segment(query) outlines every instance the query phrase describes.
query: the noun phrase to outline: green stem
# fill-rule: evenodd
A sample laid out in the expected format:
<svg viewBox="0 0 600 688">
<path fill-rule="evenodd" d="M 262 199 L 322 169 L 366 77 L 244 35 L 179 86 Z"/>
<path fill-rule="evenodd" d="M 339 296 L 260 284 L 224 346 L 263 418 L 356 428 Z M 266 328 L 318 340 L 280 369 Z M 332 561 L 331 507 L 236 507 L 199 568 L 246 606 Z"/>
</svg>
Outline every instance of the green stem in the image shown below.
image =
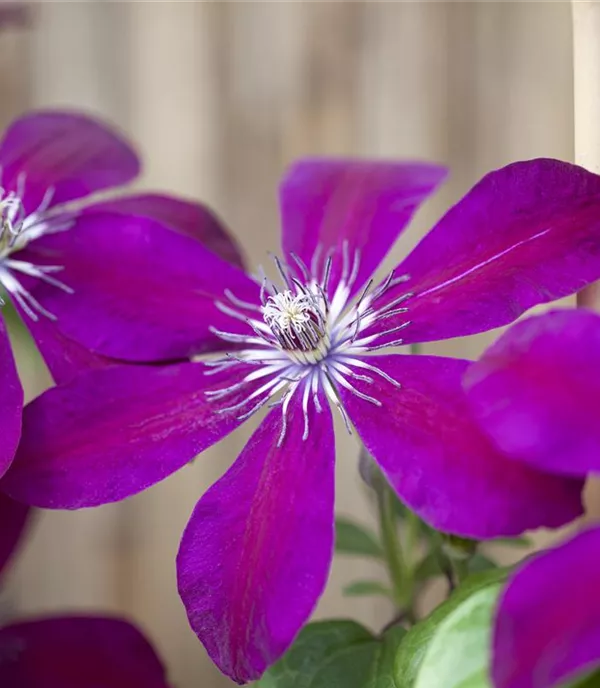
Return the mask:
<svg viewBox="0 0 600 688">
<path fill-rule="evenodd" d="M 412 609 L 413 599 L 413 572 L 411 567 L 405 560 L 399 536 L 395 507 L 395 496 L 384 477 L 380 476 L 379 485 L 377 490 L 379 521 L 382 545 L 387 566 L 392 585 L 394 599 L 400 611 L 404 612 L 404 617 L 410 621 L 414 621 L 414 614 Z"/>
<path fill-rule="evenodd" d="M 469 574 L 468 559 L 451 559 L 451 565 L 455 582 L 455 586 L 459 586 L 463 581 Z"/>
<path fill-rule="evenodd" d="M 378 501 L 381 537 L 386 561 L 391 580 L 396 601 L 400 603 L 404 598 L 404 576 L 405 564 L 398 532 L 396 516 L 394 510 L 394 498 L 389 488 L 382 478 L 382 484 L 378 492 L 379 496 Z"/>
</svg>

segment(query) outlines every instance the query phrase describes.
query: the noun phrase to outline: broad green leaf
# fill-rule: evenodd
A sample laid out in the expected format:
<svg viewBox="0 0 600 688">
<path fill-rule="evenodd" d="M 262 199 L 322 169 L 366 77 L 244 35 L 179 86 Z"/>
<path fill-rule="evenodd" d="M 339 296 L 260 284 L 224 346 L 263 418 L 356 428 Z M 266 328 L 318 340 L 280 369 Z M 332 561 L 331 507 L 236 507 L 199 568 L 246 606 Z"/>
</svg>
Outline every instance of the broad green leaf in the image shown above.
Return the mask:
<svg viewBox="0 0 600 688">
<path fill-rule="evenodd" d="M 387 597 L 393 599 L 393 594 L 391 590 L 378 581 L 370 580 L 359 580 L 351 583 L 343 589 L 343 594 L 350 597 L 376 595 Z"/>
<path fill-rule="evenodd" d="M 402 627 L 397 626 L 388 630 L 381 638 L 349 647 L 336 653 L 323 663 L 310 682 L 307 688 L 396 688 L 393 673 L 394 657 L 398 646 L 406 632 Z"/>
<path fill-rule="evenodd" d="M 415 680 L 427 648 L 439 625 L 451 612 L 472 595 L 489 586 L 503 582 L 512 570 L 508 567 L 492 569 L 478 573 L 471 574 L 453 594 L 427 617 L 416 624 L 407 632 L 400 645 L 396 654 L 394 671 L 397 688 L 413 688 Z"/>
<path fill-rule="evenodd" d="M 307 688 L 321 664 L 338 652 L 350 648 L 354 648 L 363 644 L 373 642 L 374 638 L 372 634 L 358 623 L 348 620 L 328 620 L 309 624 L 303 628 L 292 646 L 284 656 L 264 674 L 262 678 L 255 684 L 256 688 Z"/>
<path fill-rule="evenodd" d="M 415 684 L 415 688 L 492 688 L 489 677 L 490 653 L 490 638 L 493 613 L 501 586 L 497 583 L 480 590 L 461 603 L 440 623 L 428 647 L 420 667 Z"/>
<path fill-rule="evenodd" d="M 384 556 L 382 548 L 374 533 L 353 522 L 343 518 L 337 518 L 335 523 L 336 533 L 335 550 L 339 553 L 358 555 L 382 559 Z"/>
</svg>

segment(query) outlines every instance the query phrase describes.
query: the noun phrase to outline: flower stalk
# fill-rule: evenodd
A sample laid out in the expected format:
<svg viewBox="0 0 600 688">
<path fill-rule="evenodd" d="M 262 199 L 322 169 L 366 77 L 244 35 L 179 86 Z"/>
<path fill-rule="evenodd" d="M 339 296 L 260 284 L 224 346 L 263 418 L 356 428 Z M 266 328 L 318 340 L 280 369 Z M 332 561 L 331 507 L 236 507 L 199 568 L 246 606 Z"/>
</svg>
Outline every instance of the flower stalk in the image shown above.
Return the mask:
<svg viewBox="0 0 600 688">
<path fill-rule="evenodd" d="M 377 498 L 379 525 L 382 545 L 384 551 L 385 561 L 392 586 L 393 596 L 402 618 L 412 623 L 415 619 L 413 607 L 414 601 L 414 568 L 411 563 L 412 546 L 417 539 L 414 532 L 415 526 L 409 524 L 410 535 L 406 540 L 406 549 L 403 548 L 399 533 L 395 503 L 397 498 L 394 492 L 382 474 L 378 473 L 375 483 Z"/>
</svg>

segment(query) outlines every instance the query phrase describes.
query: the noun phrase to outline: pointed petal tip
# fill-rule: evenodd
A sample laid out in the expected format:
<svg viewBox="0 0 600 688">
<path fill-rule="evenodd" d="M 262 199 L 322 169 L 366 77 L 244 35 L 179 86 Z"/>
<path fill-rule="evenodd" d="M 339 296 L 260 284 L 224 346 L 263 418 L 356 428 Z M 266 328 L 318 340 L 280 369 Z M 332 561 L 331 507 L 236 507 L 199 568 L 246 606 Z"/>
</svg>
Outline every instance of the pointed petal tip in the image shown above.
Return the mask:
<svg viewBox="0 0 600 688">
<path fill-rule="evenodd" d="M 385 300 L 392 300 L 403 293 L 410 292 L 414 295 L 406 304 L 411 322 L 404 335 L 404 343 L 427 342 L 479 333 L 511 323 L 533 306 L 573 294 L 600 277 L 600 176 L 568 163 L 550 159 L 536 159 L 514 163 L 486 175 L 450 209 L 396 269 L 397 274 L 410 274 L 411 281 L 386 292 Z M 376 334 L 395 322 L 374 322 L 367 334 Z"/>
<path fill-rule="evenodd" d="M 191 626 L 220 670 L 240 685 L 255 680 L 284 653 L 312 612 L 324 588 L 333 554 L 334 444 L 331 415 L 324 399 L 322 412 L 318 415 L 310 408 L 310 435 L 303 442 L 304 418 L 300 401 L 292 399 L 288 412 L 288 426 L 282 447 L 276 446 L 281 430 L 281 410 L 272 410 L 252 437 L 233 466 L 199 501 L 183 536 L 177 560 L 178 586 Z"/>
</svg>

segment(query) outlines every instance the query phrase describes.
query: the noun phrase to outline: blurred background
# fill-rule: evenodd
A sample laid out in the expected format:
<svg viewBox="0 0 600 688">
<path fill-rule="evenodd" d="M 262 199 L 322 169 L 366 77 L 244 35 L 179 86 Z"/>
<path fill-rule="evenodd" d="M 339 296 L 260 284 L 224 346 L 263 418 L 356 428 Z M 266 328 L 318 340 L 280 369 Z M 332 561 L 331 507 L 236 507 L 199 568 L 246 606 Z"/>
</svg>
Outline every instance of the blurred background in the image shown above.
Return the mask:
<svg viewBox="0 0 600 688">
<path fill-rule="evenodd" d="M 545 156 L 573 160 L 572 40 L 569 2 L 129 2 L 33 2 L 26 23 L 14 23 L 0 33 L 0 122 L 2 126 L 30 107 L 69 106 L 106 117 L 124 129 L 139 148 L 146 165 L 140 186 L 172 191 L 205 201 L 219 212 L 246 251 L 250 266 L 264 261 L 267 249 L 278 250 L 277 182 L 286 165 L 299 155 L 318 154 L 428 159 L 449 164 L 453 174 L 445 187 L 423 210 L 386 265 L 390 268 L 444 211 L 485 172 L 517 159 Z M 188 626 L 176 591 L 174 562 L 180 536 L 197 499 L 236 457 L 254 424 L 250 424 L 184 470 L 144 494 L 116 505 L 74 513 L 40 513 L 33 533 L 11 573 L 0 603 L 3 616 L 80 608 L 126 613 L 143 627 L 159 648 L 177 688 L 224 688 L 232 684 L 218 674 Z M 342 598 L 341 587 L 352 579 L 384 577 L 377 564 L 342 557 L 334 563 L 330 584 L 316 614 L 323 616 L 352 616 L 377 629 L 390 619 L 385 602 Z M 357 448 L 351 437 L 338 433 L 337 511 L 367 524 L 375 521 L 356 470 Z M 19 331 L 15 332 L 22 374 L 29 399 L 50 384 L 42 363 Z M 474 358 L 497 333 L 425 347 L 426 351 Z"/>
</svg>

